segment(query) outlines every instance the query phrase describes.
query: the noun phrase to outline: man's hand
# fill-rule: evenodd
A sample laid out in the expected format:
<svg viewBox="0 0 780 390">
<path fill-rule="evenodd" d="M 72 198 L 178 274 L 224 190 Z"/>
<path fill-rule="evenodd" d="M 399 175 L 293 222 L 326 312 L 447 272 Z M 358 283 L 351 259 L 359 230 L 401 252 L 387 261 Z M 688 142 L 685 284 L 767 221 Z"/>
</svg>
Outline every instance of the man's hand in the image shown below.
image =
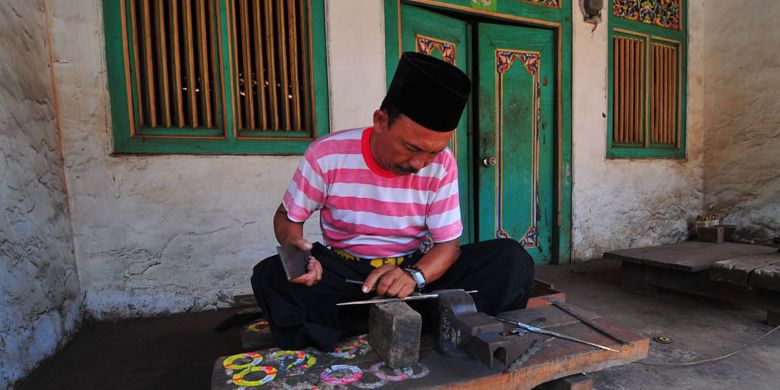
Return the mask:
<svg viewBox="0 0 780 390">
<path fill-rule="evenodd" d="M 309 260 L 307 267 L 308 272 L 294 279 L 291 279 L 290 282 L 293 283 L 303 284 L 310 287 L 320 281 L 322 277 L 323 270 L 321 265 L 319 261 L 310 255 Z"/>
<path fill-rule="evenodd" d="M 303 284 L 309 287 L 320 281 L 322 277 L 323 271 L 321 263 L 312 256 L 309 256 L 307 267 L 308 272 L 294 279 L 289 280 L 293 283 Z M 301 250 L 306 251 L 310 251 L 312 248 L 312 244 L 303 238 L 294 238 L 288 243 Z"/>
<path fill-rule="evenodd" d="M 404 298 L 408 296 L 414 291 L 416 284 L 411 276 L 404 270 L 392 264 L 386 264 L 370 272 L 363 285 L 363 292 L 367 293 L 375 288 L 377 293 L 382 296 Z"/>
</svg>

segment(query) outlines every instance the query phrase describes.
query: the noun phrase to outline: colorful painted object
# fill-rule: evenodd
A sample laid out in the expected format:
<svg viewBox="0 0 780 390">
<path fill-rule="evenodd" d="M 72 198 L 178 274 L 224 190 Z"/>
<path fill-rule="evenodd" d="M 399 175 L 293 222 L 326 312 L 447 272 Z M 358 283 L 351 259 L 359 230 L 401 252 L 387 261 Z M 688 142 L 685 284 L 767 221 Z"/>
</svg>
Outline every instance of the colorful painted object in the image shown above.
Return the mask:
<svg viewBox="0 0 780 390">
<path fill-rule="evenodd" d="M 266 321 L 256 321 L 247 326 L 246 330 L 253 333 L 264 334 L 270 334 L 271 332 L 269 327 L 269 323 Z"/>
<path fill-rule="evenodd" d="M 613 15 L 629 20 L 636 21 L 657 26 L 676 30 L 680 30 L 681 20 L 681 0 L 613 0 Z"/>
<path fill-rule="evenodd" d="M 366 339 L 366 335 L 360 335 L 353 341 L 336 347 L 330 354 L 333 357 L 348 359 L 353 359 L 359 355 L 363 355 L 369 351 L 370 347 Z"/>
<path fill-rule="evenodd" d="M 362 378 L 363 374 L 362 370 L 358 367 L 349 365 L 339 365 L 337 364 L 325 369 L 321 372 L 320 377 L 325 383 L 333 385 L 347 385 L 358 381 Z"/>
<path fill-rule="evenodd" d="M 422 35 L 416 34 L 416 40 L 417 52 L 433 56 L 434 50 L 438 50 L 441 54 L 444 61 L 455 66 L 456 54 L 455 43 Z"/>
<path fill-rule="evenodd" d="M 250 353 L 245 353 L 233 355 L 226 358 L 223 362 L 223 367 L 228 370 L 234 370 L 243 369 L 252 366 L 256 366 L 260 364 L 263 360 L 263 356 L 257 353 L 249 352 Z"/>
<path fill-rule="evenodd" d="M 255 387 L 264 385 L 274 380 L 277 374 L 277 369 L 270 366 L 251 366 L 233 375 L 229 383 L 244 387 Z M 252 380 L 257 373 L 264 373 L 264 376 Z M 253 378 L 247 378 L 251 376 Z"/>
</svg>

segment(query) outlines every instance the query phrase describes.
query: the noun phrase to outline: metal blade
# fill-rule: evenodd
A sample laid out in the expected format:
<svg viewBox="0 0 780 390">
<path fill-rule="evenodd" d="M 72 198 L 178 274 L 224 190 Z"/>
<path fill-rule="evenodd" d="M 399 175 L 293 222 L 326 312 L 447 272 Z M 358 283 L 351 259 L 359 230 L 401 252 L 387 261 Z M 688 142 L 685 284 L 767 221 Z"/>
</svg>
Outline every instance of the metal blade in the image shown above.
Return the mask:
<svg viewBox="0 0 780 390">
<path fill-rule="evenodd" d="M 387 302 L 402 301 L 420 300 L 437 298 L 438 294 L 419 294 L 415 295 L 412 295 L 405 298 L 378 298 L 366 300 L 356 301 L 337 303 L 337 306 L 357 305 L 364 304 L 383 303 Z"/>
<path fill-rule="evenodd" d="M 497 320 L 517 326 L 522 329 L 530 332 L 549 335 L 575 342 L 577 342 L 602 349 L 614 352 L 619 352 L 619 351 L 605 346 L 594 343 L 574 337 L 566 335 L 556 332 L 547 330 L 534 326 L 529 325 L 518 321 L 513 321 L 497 317 L 491 317 Z"/>
<path fill-rule="evenodd" d="M 614 352 L 618 352 L 620 351 L 598 344 L 594 343 L 574 337 L 558 333 L 559 332 L 550 331 L 542 329 L 538 329 L 533 332 L 553 336 L 571 341 L 580 343 L 606 350 Z"/>
<path fill-rule="evenodd" d="M 338 303 L 335 305 L 341 306 L 367 304 L 382 303 L 398 301 L 407 301 L 418 300 L 433 299 L 438 298 L 438 294 L 434 293 L 424 294 L 417 293 L 404 298 L 377 298 L 366 300 L 354 301 Z M 477 292 L 477 290 L 471 290 L 466 293 L 472 294 Z"/>
</svg>

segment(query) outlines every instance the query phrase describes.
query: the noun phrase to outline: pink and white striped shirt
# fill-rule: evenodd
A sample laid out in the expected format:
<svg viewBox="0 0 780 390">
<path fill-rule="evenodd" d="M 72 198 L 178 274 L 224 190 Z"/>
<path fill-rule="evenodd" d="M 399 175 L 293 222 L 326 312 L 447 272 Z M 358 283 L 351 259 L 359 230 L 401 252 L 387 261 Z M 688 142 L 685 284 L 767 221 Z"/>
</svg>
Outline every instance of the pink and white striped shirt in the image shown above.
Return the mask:
<svg viewBox="0 0 780 390">
<path fill-rule="evenodd" d="M 434 242 L 445 242 L 458 238 L 462 232 L 460 216 L 456 160 L 448 148 L 436 156 L 432 163 L 414 174 L 398 176 L 378 166 L 370 150 L 369 141 L 373 127 L 336 132 L 317 140 L 308 147 L 283 198 L 283 203 L 289 219 L 296 222 L 305 222 L 316 210 L 320 210 L 320 220 L 325 244 L 363 258 L 391 257 L 405 255 L 419 249 L 429 232 Z"/>
</svg>

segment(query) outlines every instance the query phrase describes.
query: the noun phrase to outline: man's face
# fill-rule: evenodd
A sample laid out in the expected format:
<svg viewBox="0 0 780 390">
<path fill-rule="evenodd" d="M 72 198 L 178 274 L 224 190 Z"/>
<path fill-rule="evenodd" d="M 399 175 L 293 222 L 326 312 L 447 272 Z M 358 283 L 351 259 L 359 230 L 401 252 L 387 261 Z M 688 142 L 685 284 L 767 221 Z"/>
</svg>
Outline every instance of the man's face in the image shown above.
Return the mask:
<svg viewBox="0 0 780 390">
<path fill-rule="evenodd" d="M 431 130 L 416 123 L 405 115 L 401 115 L 393 122 L 392 126 L 388 126 L 387 115 L 384 111 L 378 110 L 374 114 L 374 134 L 371 141 L 371 145 L 376 161 L 381 167 L 398 175 L 407 175 L 415 173 L 432 162 L 437 155 L 445 149 L 454 131 L 442 132 Z"/>
</svg>

